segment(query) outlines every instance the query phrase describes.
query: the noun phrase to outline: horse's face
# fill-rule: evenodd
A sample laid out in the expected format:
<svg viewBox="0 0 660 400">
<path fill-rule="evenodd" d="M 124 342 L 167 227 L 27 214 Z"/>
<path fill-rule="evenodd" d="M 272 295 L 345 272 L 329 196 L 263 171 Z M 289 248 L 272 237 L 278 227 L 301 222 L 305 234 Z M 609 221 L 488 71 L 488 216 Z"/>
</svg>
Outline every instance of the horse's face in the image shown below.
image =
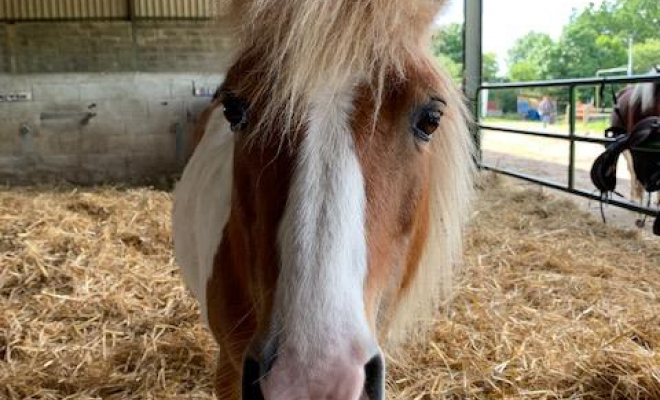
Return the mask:
<svg viewBox="0 0 660 400">
<path fill-rule="evenodd" d="M 250 342 L 243 369 L 244 399 L 258 399 L 261 392 L 267 400 L 332 398 L 339 399 L 382 399 L 384 366 L 378 343 L 398 302 L 415 273 L 426 242 L 429 220 L 431 168 L 431 143 L 444 134 L 439 127 L 446 106 L 440 78 L 431 66 L 411 68 L 406 81 L 389 84 L 379 106 L 365 81 L 314 94 L 310 99 L 307 116 L 295 132 L 285 132 L 273 124 L 257 125 L 260 107 L 251 97 L 251 84 L 243 81 L 250 63 L 239 62 L 231 69 L 222 90 L 226 116 L 235 132 L 233 195 L 229 224 L 219 253 L 231 258 L 242 283 L 229 283 L 229 288 L 249 303 L 252 310 L 232 311 L 230 304 L 224 311 L 210 312 L 210 322 L 236 312 L 235 321 L 243 311 L 253 313 L 254 326 L 245 332 Z M 232 332 L 215 332 L 225 336 Z"/>
</svg>

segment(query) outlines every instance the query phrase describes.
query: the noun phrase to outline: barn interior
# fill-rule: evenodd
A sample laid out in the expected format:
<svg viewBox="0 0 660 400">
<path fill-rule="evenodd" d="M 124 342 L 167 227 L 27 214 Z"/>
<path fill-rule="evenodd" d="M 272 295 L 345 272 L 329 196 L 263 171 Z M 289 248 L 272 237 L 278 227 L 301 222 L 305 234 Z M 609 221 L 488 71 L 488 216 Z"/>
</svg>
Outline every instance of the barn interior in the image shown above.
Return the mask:
<svg viewBox="0 0 660 400">
<path fill-rule="evenodd" d="M 223 78 L 232 39 L 218 19 L 223 13 L 221 2 L 210 0 L 0 0 L 0 349 L 0 399 L 70 400 L 215 399 L 212 374 L 218 350 L 201 320 L 197 306 L 183 284 L 173 255 L 171 219 L 172 197 L 171 177 L 179 174 L 190 154 L 190 131 Z M 454 294 L 437 312 L 432 332 L 424 342 L 411 344 L 404 354 L 388 355 L 388 389 L 392 400 L 553 400 L 659 400 L 660 388 L 660 240 L 633 226 L 629 213 L 624 224 L 603 224 L 593 203 L 581 203 L 549 189 L 482 170 L 477 181 L 477 199 L 465 237 L 465 255 Z M 469 54 L 472 78 L 480 75 L 480 48 L 476 43 Z M 464 81 L 467 96 L 476 100 L 480 81 Z M 466 43 L 474 43 L 480 30 L 466 32 Z M 468 9 L 480 13 L 477 2 L 468 0 Z"/>
</svg>

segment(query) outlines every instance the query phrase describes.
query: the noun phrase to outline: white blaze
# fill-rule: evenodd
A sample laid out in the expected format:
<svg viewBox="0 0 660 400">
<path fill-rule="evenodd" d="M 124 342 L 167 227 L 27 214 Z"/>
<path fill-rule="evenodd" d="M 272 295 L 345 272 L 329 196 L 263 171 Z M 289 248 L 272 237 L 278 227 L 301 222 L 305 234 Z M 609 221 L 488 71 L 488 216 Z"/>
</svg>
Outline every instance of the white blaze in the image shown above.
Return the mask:
<svg viewBox="0 0 660 400">
<path fill-rule="evenodd" d="M 288 200 L 278 233 L 281 261 L 281 266 L 274 307 L 274 334 L 280 336 L 280 351 L 295 351 L 301 359 L 327 354 L 322 352 L 350 351 L 349 346 L 367 343 L 370 336 L 364 308 L 363 288 L 367 269 L 367 253 L 365 233 L 365 210 L 366 206 L 364 181 L 349 124 L 349 120 L 352 109 L 353 89 L 332 96 L 321 94 L 311 104 L 308 131 L 300 146 L 289 191 Z"/>
<path fill-rule="evenodd" d="M 174 193 L 173 228 L 176 261 L 180 266 L 186 283 L 198 302 L 202 318 L 208 325 L 207 300 L 206 286 L 213 274 L 215 254 L 222 239 L 224 228 L 230 215 L 233 161 L 234 137 L 224 117 L 222 107 L 218 107 L 211 116 L 205 134 L 187 165 Z"/>
</svg>

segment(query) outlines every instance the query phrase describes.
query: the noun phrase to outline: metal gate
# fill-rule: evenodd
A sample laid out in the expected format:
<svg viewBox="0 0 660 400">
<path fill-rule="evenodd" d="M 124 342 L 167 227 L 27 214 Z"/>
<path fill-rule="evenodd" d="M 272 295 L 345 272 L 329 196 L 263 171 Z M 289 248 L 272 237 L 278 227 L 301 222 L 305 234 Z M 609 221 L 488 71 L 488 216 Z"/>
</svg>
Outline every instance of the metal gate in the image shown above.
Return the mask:
<svg viewBox="0 0 660 400">
<path fill-rule="evenodd" d="M 568 166 L 566 171 L 568 184 L 564 185 L 517 171 L 508 170 L 484 163 L 482 157 L 479 155 L 479 165 L 483 169 L 492 171 L 538 184 L 593 200 L 601 200 L 601 196 L 575 187 L 575 171 L 576 143 L 595 143 L 606 144 L 611 143 L 614 139 L 601 138 L 578 135 L 576 129 L 576 90 L 581 87 L 587 87 L 650 82 L 660 82 L 660 75 L 644 76 L 576 79 L 542 81 L 538 82 L 516 83 L 485 84 L 480 86 L 477 92 L 480 99 L 480 93 L 486 90 L 492 91 L 499 90 L 553 88 L 564 88 L 568 89 L 569 107 L 568 119 L 569 125 L 568 132 L 564 134 L 551 133 L 509 128 L 485 124 L 479 111 L 478 102 L 474 114 L 478 116 L 477 130 L 477 145 L 479 153 L 481 153 L 480 144 L 483 130 L 504 132 L 519 135 L 531 136 L 564 141 L 568 144 L 567 149 Z M 658 210 L 616 199 L 611 199 L 607 202 L 612 205 L 651 216 L 659 216 Z"/>
</svg>

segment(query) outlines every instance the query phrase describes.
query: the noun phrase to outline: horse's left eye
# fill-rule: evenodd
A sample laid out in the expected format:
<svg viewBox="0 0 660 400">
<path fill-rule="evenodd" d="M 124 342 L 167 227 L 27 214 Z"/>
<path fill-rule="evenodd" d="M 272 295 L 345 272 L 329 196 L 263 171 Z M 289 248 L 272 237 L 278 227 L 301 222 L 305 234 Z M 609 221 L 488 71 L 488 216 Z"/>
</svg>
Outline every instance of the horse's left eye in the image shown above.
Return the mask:
<svg viewBox="0 0 660 400">
<path fill-rule="evenodd" d="M 438 128 L 446 106 L 446 101 L 439 99 L 433 99 L 432 101 L 422 107 L 415 113 L 413 121 L 413 132 L 417 138 L 425 142 L 429 142 L 432 138 L 433 135 Z"/>
<path fill-rule="evenodd" d="M 248 105 L 246 101 L 229 91 L 225 91 L 222 95 L 222 101 L 224 108 L 224 114 L 231 126 L 232 131 L 236 132 L 242 130 L 247 123 L 248 113 Z"/>
</svg>

